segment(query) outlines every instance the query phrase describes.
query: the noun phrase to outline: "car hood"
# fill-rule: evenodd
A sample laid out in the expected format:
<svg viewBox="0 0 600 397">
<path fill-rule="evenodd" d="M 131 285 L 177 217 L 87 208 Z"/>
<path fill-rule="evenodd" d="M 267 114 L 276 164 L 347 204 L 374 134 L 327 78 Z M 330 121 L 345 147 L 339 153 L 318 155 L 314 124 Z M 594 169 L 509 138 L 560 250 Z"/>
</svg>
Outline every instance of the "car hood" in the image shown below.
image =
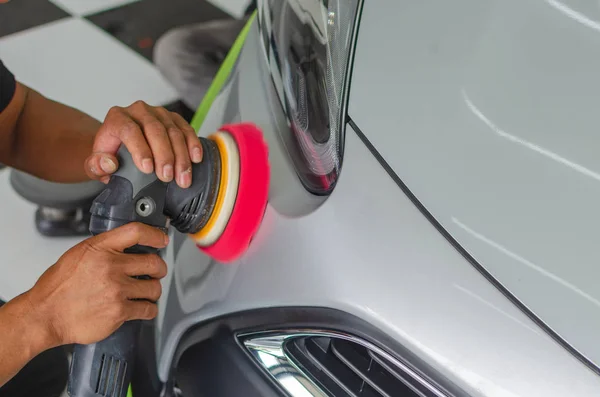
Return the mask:
<svg viewBox="0 0 600 397">
<path fill-rule="evenodd" d="M 349 101 L 349 116 L 413 194 L 465 250 L 528 309 L 574 349 L 595 365 L 600 364 L 600 287 L 600 234 L 598 224 L 600 213 L 600 26 L 600 12 L 576 8 L 580 2 L 490 0 L 446 2 L 387 2 L 385 14 L 380 7 L 365 6 L 360 27 Z M 394 38 L 384 51 L 384 38 Z"/>
</svg>

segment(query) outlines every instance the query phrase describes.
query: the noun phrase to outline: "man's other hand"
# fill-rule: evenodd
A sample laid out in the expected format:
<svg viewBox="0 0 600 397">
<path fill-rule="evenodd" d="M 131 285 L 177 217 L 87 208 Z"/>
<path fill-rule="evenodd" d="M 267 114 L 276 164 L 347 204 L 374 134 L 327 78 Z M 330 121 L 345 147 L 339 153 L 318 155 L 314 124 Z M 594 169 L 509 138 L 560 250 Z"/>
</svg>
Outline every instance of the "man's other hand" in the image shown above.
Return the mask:
<svg viewBox="0 0 600 397">
<path fill-rule="evenodd" d="M 165 182 L 170 182 L 175 178 L 179 186 L 186 188 L 191 185 L 191 163 L 199 163 L 202 159 L 202 147 L 194 129 L 178 114 L 167 110 L 161 107 L 152 107 L 142 101 L 138 101 L 126 108 L 116 107 L 111 108 L 96 136 L 93 149 L 93 154 L 86 160 L 85 169 L 90 178 L 108 182 L 110 174 L 114 173 L 119 167 L 116 154 L 121 144 L 125 145 L 131 154 L 136 166 L 144 173 L 156 172 L 159 179 Z"/>
<path fill-rule="evenodd" d="M 43 274 L 32 289 L 25 294 L 37 318 L 48 332 L 52 345 L 95 343 L 107 337 L 120 327 L 125 321 L 141 319 L 153 319 L 157 314 L 157 303 L 162 291 L 159 279 L 163 278 L 167 272 L 166 264 L 157 254 L 123 254 L 124 249 L 137 244 L 163 249 L 168 243 L 168 237 L 157 228 L 137 223 L 132 223 L 88 239 L 69 250 L 51 267 Z M 133 276 L 149 275 L 152 279 L 138 279 Z"/>
</svg>

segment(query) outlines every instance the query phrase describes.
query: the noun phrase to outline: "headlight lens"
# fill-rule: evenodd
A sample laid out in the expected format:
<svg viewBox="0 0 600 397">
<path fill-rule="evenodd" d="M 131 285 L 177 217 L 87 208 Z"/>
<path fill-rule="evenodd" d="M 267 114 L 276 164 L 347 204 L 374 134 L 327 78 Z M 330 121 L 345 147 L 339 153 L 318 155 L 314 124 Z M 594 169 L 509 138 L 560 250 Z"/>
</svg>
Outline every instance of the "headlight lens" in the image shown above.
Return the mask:
<svg viewBox="0 0 600 397">
<path fill-rule="evenodd" d="M 258 0 L 259 21 L 272 79 L 290 125 L 291 134 L 284 136 L 284 141 L 302 181 L 308 190 L 316 194 L 328 194 L 337 180 L 341 163 L 343 115 L 347 73 L 354 29 L 359 0 Z"/>
</svg>

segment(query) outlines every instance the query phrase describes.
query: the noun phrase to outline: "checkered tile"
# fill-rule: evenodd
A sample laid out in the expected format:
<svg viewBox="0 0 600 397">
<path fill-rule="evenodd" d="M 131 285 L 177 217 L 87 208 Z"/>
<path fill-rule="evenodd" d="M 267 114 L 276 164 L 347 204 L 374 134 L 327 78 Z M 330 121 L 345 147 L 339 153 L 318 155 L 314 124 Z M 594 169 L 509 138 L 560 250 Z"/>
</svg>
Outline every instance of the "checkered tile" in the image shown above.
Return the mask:
<svg viewBox="0 0 600 397">
<path fill-rule="evenodd" d="M 118 8 L 88 16 L 87 19 L 148 59 L 152 59 L 152 51 L 155 41 L 168 30 L 176 26 L 181 26 L 194 23 L 223 18 L 232 18 L 228 14 L 211 4 L 203 1 L 193 0 L 149 0 L 142 0 Z"/>
<path fill-rule="evenodd" d="M 141 0 L 48 0 L 72 15 L 81 16 L 90 15 L 111 9 L 115 9 L 127 4 Z"/>
<path fill-rule="evenodd" d="M 219 18 L 228 18 L 242 16 L 248 1 L 244 0 L 162 0 L 11 0 L 0 4 L 0 57 L 20 81 L 54 99 L 75 107 L 99 119 L 103 119 L 109 108 L 114 105 L 126 106 L 139 98 L 155 105 L 164 105 L 189 119 L 193 113 L 178 102 L 177 93 L 151 63 L 154 42 L 171 27 Z M 8 183 L 8 170 L 0 170 L 0 200 L 3 204 L 2 216 L 6 218 L 0 225 L 0 249 L 2 253 L 0 264 L 0 299 L 10 299 L 31 287 L 45 269 L 57 260 L 59 256 L 76 243 L 78 239 L 47 239 L 38 234 L 34 226 L 35 206 L 26 202 L 14 193 Z"/>
<path fill-rule="evenodd" d="M 48 23 L 62 18 L 66 18 L 71 15 L 47 1 L 33 0 L 13 0 L 6 3 L 0 3 L 0 37 L 4 36 Z"/>
</svg>

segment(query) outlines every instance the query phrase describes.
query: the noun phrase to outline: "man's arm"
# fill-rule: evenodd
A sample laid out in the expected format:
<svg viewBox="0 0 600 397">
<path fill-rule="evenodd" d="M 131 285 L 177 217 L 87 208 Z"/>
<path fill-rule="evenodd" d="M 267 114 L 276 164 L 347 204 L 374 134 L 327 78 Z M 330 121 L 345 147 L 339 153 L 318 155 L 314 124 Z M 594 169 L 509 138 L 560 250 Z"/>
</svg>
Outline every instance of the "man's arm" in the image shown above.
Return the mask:
<svg viewBox="0 0 600 397">
<path fill-rule="evenodd" d="M 0 308 L 0 333 L 3 337 L 4 343 L 0 343 L 0 378 L 0 388 L 23 368 L 28 362 L 39 354 L 53 346 L 52 338 L 47 326 L 38 317 L 36 313 L 32 308 L 30 302 L 25 295 L 21 295 L 6 304 Z"/>
<path fill-rule="evenodd" d="M 95 135 L 102 123 L 77 110 L 46 98 L 37 92 L 19 83 L 12 101 L 0 115 L 0 162 L 46 180 L 65 183 L 86 181 L 90 179 L 83 166 L 86 159 L 92 152 Z"/>
<path fill-rule="evenodd" d="M 146 173 L 155 172 L 161 180 L 168 182 L 176 178 L 179 186 L 188 187 L 191 183 L 191 161 L 200 162 L 202 158 L 202 148 L 194 130 L 182 117 L 161 107 L 153 107 L 139 101 L 126 108 L 114 107 L 109 111 L 103 124 L 75 109 L 49 99 L 18 82 L 15 94 L 7 108 L 0 113 L 0 162 L 49 181 L 66 183 L 81 182 L 91 179 L 100 179 L 106 182 L 119 165 L 115 154 L 122 143 L 129 149 L 138 168 Z"/>
</svg>

